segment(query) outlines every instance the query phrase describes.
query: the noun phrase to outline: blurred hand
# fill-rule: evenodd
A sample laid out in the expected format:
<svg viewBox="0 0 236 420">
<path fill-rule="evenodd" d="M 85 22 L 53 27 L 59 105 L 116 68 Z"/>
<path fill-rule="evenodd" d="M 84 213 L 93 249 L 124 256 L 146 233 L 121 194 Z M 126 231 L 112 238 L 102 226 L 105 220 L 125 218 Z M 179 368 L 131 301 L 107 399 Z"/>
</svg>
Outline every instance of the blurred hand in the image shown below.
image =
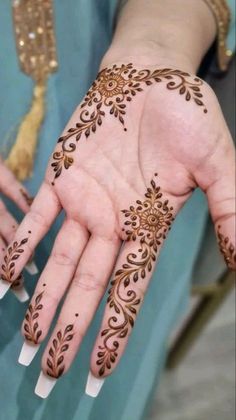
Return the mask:
<svg viewBox="0 0 236 420">
<path fill-rule="evenodd" d="M 113 269 L 114 273 L 103 320 L 91 357 L 91 371 L 96 378 L 103 378 L 111 373 L 122 355 L 151 277 L 162 246 L 172 222 L 195 188 L 200 187 L 207 195 L 210 210 L 222 252 L 230 268 L 236 268 L 233 232 L 235 195 L 234 182 L 234 149 L 232 140 L 216 98 L 210 87 L 195 76 L 181 71 L 154 67 L 144 69 L 140 66 L 118 63 L 101 72 L 81 104 L 76 110 L 57 144 L 43 183 L 28 213 L 15 234 L 11 245 L 16 250 L 9 258 L 7 253 L 2 273 L 4 280 L 1 286 L 7 288 L 9 283 L 15 280 L 38 243 L 42 239 L 61 210 L 65 211 L 66 217 L 58 234 L 46 266 L 41 275 L 23 324 L 22 331 L 27 343 L 22 349 L 21 363 L 29 364 L 40 343 L 45 339 L 59 302 L 67 291 L 67 296 L 42 360 L 43 373 L 37 388 L 38 394 L 45 397 L 50 390 L 45 391 L 47 382 L 52 387 L 59 376 L 68 370 L 105 291 Z M 12 217 L 6 213 L 6 219 Z"/>
<path fill-rule="evenodd" d="M 13 201 L 17 206 L 21 210 L 26 214 L 29 210 L 32 200 L 24 186 L 19 182 L 17 180 L 10 170 L 6 167 L 1 158 L 0 159 L 0 194 L 4 195 Z M 0 198 L 0 265 L 4 264 L 4 259 L 3 261 L 4 254 L 8 245 L 12 240 L 15 235 L 18 226 L 17 222 L 7 209 L 2 200 Z M 24 301 L 28 299 L 28 295 L 23 286 L 23 278 L 20 272 L 13 282 L 11 286 L 12 291 L 16 294 L 16 296 L 20 301 Z"/>
</svg>

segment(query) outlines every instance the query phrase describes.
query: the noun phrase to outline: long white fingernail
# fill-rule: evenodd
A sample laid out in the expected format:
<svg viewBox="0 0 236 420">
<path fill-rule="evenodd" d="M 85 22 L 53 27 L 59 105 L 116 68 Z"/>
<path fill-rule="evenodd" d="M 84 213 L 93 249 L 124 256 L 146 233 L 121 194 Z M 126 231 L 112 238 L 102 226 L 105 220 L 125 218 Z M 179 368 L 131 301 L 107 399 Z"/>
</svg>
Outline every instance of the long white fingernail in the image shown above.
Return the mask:
<svg viewBox="0 0 236 420">
<path fill-rule="evenodd" d="M 55 385 L 57 381 L 57 379 L 50 377 L 46 375 L 41 371 L 35 389 L 35 394 L 42 398 L 47 398 L 47 397 L 50 393 Z"/>
<path fill-rule="evenodd" d="M 19 363 L 25 366 L 29 366 L 36 354 L 39 349 L 40 345 L 38 344 L 33 344 L 26 342 L 24 342 L 18 360 Z"/>
<path fill-rule="evenodd" d="M 0 278 L 0 299 L 2 299 L 5 295 L 11 286 L 11 283 L 5 281 Z"/>
<path fill-rule="evenodd" d="M 28 299 L 29 301 L 29 297 L 28 293 L 24 287 L 23 286 L 19 289 L 13 289 L 13 288 L 11 289 L 14 294 L 19 301 L 22 302 L 22 303 L 27 301 Z"/>
<path fill-rule="evenodd" d="M 39 271 L 34 261 L 30 261 L 32 262 L 28 262 L 25 267 L 26 271 L 31 275 L 34 275 L 38 273 Z"/>
<path fill-rule="evenodd" d="M 97 396 L 99 393 L 105 380 L 106 379 L 102 379 L 95 377 L 90 371 L 87 380 L 86 388 L 85 393 L 90 396 L 93 397 L 97 397 Z"/>
</svg>

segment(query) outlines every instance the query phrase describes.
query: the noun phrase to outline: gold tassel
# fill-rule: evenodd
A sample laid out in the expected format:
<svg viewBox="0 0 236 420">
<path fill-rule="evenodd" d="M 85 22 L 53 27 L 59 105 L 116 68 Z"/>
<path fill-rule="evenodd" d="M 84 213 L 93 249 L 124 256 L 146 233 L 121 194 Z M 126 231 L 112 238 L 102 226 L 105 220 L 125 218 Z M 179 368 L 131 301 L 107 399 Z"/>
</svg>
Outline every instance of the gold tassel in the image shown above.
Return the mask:
<svg viewBox="0 0 236 420">
<path fill-rule="evenodd" d="M 6 160 L 6 164 L 20 181 L 22 181 L 32 175 L 34 159 L 37 145 L 38 135 L 45 113 L 45 103 L 46 81 L 35 84 L 32 104 L 29 111 L 23 119 L 20 125 L 16 140 Z"/>
</svg>

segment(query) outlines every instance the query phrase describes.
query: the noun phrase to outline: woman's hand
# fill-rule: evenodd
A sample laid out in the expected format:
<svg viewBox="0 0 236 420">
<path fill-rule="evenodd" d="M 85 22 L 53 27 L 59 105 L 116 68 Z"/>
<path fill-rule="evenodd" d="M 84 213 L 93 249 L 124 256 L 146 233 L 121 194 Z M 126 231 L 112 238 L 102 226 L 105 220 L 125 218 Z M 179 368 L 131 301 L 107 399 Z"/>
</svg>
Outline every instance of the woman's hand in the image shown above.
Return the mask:
<svg viewBox="0 0 236 420">
<path fill-rule="evenodd" d="M 0 157 L 0 194 L 4 195 L 14 202 L 17 206 L 24 213 L 28 213 L 32 200 L 24 186 L 18 182 L 10 170 L 5 166 L 3 162 Z M 4 264 L 4 254 L 8 245 L 12 240 L 15 235 L 16 231 L 18 227 L 18 224 L 14 217 L 10 213 L 1 199 L 0 200 L 0 265 Z M 20 301 L 28 300 L 28 295 L 26 291 L 23 286 L 23 278 L 20 272 L 11 285 L 12 290 Z M 36 268 L 33 264 L 27 267 L 29 271 L 34 275 Z"/>
<path fill-rule="evenodd" d="M 19 360 L 24 364 L 29 364 L 41 343 L 45 339 L 59 302 L 67 291 L 66 299 L 42 359 L 42 373 L 35 392 L 45 397 L 57 379 L 68 370 L 107 287 L 109 278 L 114 270 L 103 321 L 91 356 L 91 372 L 97 378 L 103 378 L 111 373 L 122 355 L 142 302 L 162 246 L 174 219 L 195 188 L 200 187 L 207 195 L 209 207 L 222 253 L 230 268 L 236 268 L 235 246 L 233 237 L 235 208 L 234 169 L 234 146 L 216 97 L 208 85 L 195 76 L 179 70 L 162 67 L 118 62 L 101 71 L 82 103 L 76 110 L 58 142 L 47 171 L 45 179 L 29 211 L 14 236 L 11 247 L 15 251 L 10 253 L 8 248 L 2 268 L 2 289 L 6 290 L 19 274 L 38 243 L 42 239 L 61 210 L 65 211 L 65 219 L 56 239 L 46 266 L 40 277 L 23 323 L 22 332 L 26 340 Z"/>
</svg>

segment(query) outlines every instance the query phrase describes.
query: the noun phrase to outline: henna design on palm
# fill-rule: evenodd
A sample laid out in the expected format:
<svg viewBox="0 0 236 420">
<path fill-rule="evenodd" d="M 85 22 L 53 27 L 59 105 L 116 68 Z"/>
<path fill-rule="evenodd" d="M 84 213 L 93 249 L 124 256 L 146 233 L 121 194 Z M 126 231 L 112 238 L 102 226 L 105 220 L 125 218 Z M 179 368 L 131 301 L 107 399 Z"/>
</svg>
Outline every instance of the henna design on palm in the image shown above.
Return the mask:
<svg viewBox="0 0 236 420">
<path fill-rule="evenodd" d="M 38 344 L 39 339 L 42 334 L 42 331 L 39 326 L 38 319 L 39 315 L 39 311 L 42 310 L 43 306 L 41 302 L 43 295 L 44 291 L 43 291 L 37 295 L 35 299 L 34 304 L 30 304 L 27 310 L 23 327 L 24 329 L 24 335 L 27 340 L 35 344 Z"/>
<path fill-rule="evenodd" d="M 235 248 L 231 242 L 230 244 L 229 238 L 224 236 L 220 231 L 221 227 L 219 224 L 217 233 L 218 239 L 218 244 L 221 252 L 224 258 L 225 262 L 230 269 L 234 269 L 234 268 L 236 264 L 236 253 Z"/>
<path fill-rule="evenodd" d="M 52 346 L 50 347 L 48 356 L 47 361 L 47 374 L 52 377 L 56 378 L 60 377 L 63 373 L 65 369 L 64 358 L 64 353 L 69 349 L 69 343 L 72 339 L 74 335 L 73 329 L 75 325 L 69 324 L 65 329 L 63 333 L 59 330 L 56 335 L 52 342 Z"/>
<path fill-rule="evenodd" d="M 4 262 L 1 267 L 2 269 L 1 277 L 4 281 L 11 282 L 13 277 L 15 273 L 15 263 L 16 261 L 21 255 L 24 251 L 24 245 L 28 242 L 28 238 L 23 238 L 20 242 L 16 241 L 10 246 L 8 247 L 7 252 L 4 258 Z M 31 234 L 31 231 L 28 231 L 29 234 Z"/>
<path fill-rule="evenodd" d="M 190 74 L 182 71 L 165 68 L 152 71 L 147 69 L 142 70 L 138 70 L 134 68 L 132 63 L 119 65 L 114 65 L 110 68 L 106 68 L 101 71 L 87 93 L 81 105 L 81 111 L 79 116 L 79 120 L 74 127 L 70 128 L 65 135 L 59 138 L 57 142 L 61 144 L 61 150 L 53 153 L 53 161 L 51 165 L 55 173 L 53 183 L 61 175 L 63 168 L 67 169 L 73 164 L 74 160 L 71 155 L 76 149 L 76 144 L 80 139 L 83 133 L 87 139 L 91 133 L 95 133 L 99 125 L 100 127 L 106 114 L 104 110 L 108 109 L 110 114 L 120 122 L 126 132 L 125 122 L 124 118 L 126 113 L 127 102 L 131 102 L 138 92 L 142 92 L 145 86 L 149 86 L 155 83 L 166 82 L 166 86 L 168 90 L 176 90 L 188 102 L 192 100 L 206 112 L 208 112 L 202 100 L 203 96 L 200 89 L 203 83 L 203 81 L 197 77 L 192 78 Z"/>
<path fill-rule="evenodd" d="M 129 253 L 126 258 L 126 262 L 115 272 L 115 277 L 111 282 L 111 286 L 107 303 L 114 313 L 108 320 L 108 327 L 101 332 L 101 337 L 103 337 L 103 345 L 99 346 L 97 365 L 100 366 L 99 375 L 102 376 L 107 369 L 111 369 L 112 364 L 115 362 L 118 355 L 117 351 L 119 347 L 119 339 L 123 339 L 127 335 L 134 325 L 137 309 L 141 301 L 141 297 L 133 290 L 132 285 L 146 277 L 147 272 L 151 272 L 156 259 L 157 252 L 169 229 L 174 218 L 172 213 L 173 207 L 169 206 L 168 200 L 163 200 L 163 195 L 153 179 L 146 192 L 144 201 L 136 200 L 137 206 L 132 206 L 127 210 L 122 210 L 127 220 L 124 224 L 126 226 L 123 230 L 126 232 L 128 241 L 134 241 L 138 240 L 140 245 L 136 253 Z"/>
</svg>

